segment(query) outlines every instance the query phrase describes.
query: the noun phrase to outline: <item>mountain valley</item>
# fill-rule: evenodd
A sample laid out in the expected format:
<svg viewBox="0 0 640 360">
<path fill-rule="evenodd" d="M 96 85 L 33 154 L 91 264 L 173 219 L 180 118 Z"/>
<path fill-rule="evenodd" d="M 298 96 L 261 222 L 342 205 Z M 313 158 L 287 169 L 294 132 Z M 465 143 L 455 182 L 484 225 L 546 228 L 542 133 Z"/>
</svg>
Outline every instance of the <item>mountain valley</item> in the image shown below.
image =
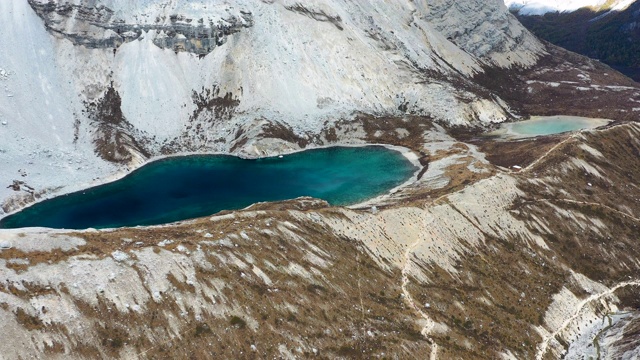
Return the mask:
<svg viewBox="0 0 640 360">
<path fill-rule="evenodd" d="M 501 0 L 420 1 L 262 0 L 219 1 L 23 0 L 0 2 L 0 47 L 0 81 L 0 218 L 16 212 L 34 202 L 116 180 L 158 158 L 195 154 L 228 154 L 255 159 L 329 146 L 380 144 L 403 149 L 422 167 L 411 180 L 384 195 L 347 207 L 308 197 L 254 204 L 246 208 L 163 225 L 81 230 L 38 228 L 0 229 L 0 320 L 6 340 L 0 344 L 3 358 L 336 358 L 525 359 L 638 358 L 638 287 L 640 283 L 640 186 L 640 84 L 605 64 L 540 40 L 522 26 Z M 594 129 L 510 140 L 487 134 L 503 124 L 540 116 L 577 116 L 611 120 Z"/>
</svg>

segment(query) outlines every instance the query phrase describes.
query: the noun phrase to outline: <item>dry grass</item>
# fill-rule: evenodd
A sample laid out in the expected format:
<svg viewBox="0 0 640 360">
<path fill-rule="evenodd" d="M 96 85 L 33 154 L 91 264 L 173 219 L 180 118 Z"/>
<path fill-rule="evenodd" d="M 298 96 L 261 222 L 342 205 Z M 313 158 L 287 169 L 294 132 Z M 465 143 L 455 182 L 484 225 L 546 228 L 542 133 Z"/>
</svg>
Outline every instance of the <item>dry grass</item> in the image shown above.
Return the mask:
<svg viewBox="0 0 640 360">
<path fill-rule="evenodd" d="M 598 62 L 551 45 L 547 44 L 548 55 L 542 58 L 534 68 L 512 68 L 508 70 L 486 67 L 484 72 L 477 74 L 474 80 L 481 85 L 507 102 L 512 110 L 522 115 L 568 115 L 636 121 L 638 116 L 627 110 L 634 107 L 634 102 L 630 99 L 640 92 L 638 84 L 614 70 Z M 584 91 L 577 89 L 581 87 L 589 87 L 593 84 L 603 86 L 612 85 L 629 87 L 632 89 L 598 91 L 594 90 Z M 585 73 L 590 80 L 583 80 L 577 76 Z M 560 86 L 549 86 L 549 82 L 558 83 Z"/>
<path fill-rule="evenodd" d="M 493 164 L 499 166 L 507 168 L 517 165 L 524 168 L 542 156 L 555 145 L 565 139 L 566 135 L 562 136 L 547 136 L 530 139 L 510 141 L 477 140 L 472 143 L 478 145 L 480 151 L 486 154 L 486 159 Z"/>
<path fill-rule="evenodd" d="M 162 294 L 163 300 L 145 302 L 143 313 L 131 312 L 121 314 L 107 298 L 100 298 L 97 306 L 75 299 L 73 304 L 81 313 L 89 330 L 82 339 L 77 339 L 71 349 L 65 344 L 65 351 L 92 358 L 97 351 L 107 356 L 117 356 L 122 349 L 133 347 L 147 358 L 271 358 L 280 356 L 279 344 L 301 357 L 312 356 L 314 347 L 323 358 L 356 354 L 363 357 L 373 357 L 382 354 L 425 353 L 429 344 L 421 337 L 412 312 L 401 299 L 397 273 L 382 271 L 372 259 L 360 252 L 358 243 L 327 233 L 321 224 L 301 223 L 289 215 L 289 211 L 262 210 L 249 217 L 238 217 L 214 221 L 205 218 L 182 224 L 146 229 L 121 229 L 115 231 L 73 234 L 85 239 L 87 244 L 75 252 L 51 254 L 48 258 L 39 258 L 45 254 L 35 254 L 33 262 L 59 262 L 85 252 L 107 257 L 115 249 L 127 252 L 156 244 L 165 238 L 176 241 L 160 250 L 173 252 L 179 244 L 194 252 L 202 240 L 215 241 L 243 229 L 250 235 L 251 241 L 238 237 L 233 240 L 238 247 L 214 247 L 203 245 L 207 250 L 205 261 L 215 268 L 196 267 L 196 280 L 202 287 L 214 280 L 228 284 L 219 297 L 209 298 L 207 307 L 237 307 L 237 312 L 227 310 L 218 315 L 205 311 L 196 319 L 194 309 L 188 309 L 185 315 L 179 305 L 181 298 L 197 291 L 180 276 L 173 274 L 167 276 L 172 290 Z M 305 257 L 309 249 L 279 235 L 273 236 L 252 229 L 288 220 L 300 228 L 294 232 L 331 256 L 329 269 L 320 268 Z M 240 277 L 241 271 L 231 264 L 222 262 L 213 253 L 243 258 L 251 254 L 262 268 L 266 260 L 282 270 L 267 272 L 275 285 L 267 286 L 254 276 Z M 321 273 L 313 279 L 305 280 L 284 270 L 292 262 Z M 26 299 L 50 290 L 32 287 L 24 291 L 13 290 L 16 296 Z M 40 325 L 36 320 L 21 312 L 19 322 L 29 329 Z M 173 333 L 169 324 L 179 319 L 179 334 Z M 14 252 L 10 254 L 2 252 L 3 257 L 31 255 Z M 202 228 L 215 236 L 205 239 Z M 328 209 L 326 216 L 336 216 L 334 210 Z M 354 309 L 355 304 L 364 304 L 364 309 Z M 282 304 L 294 304 L 295 311 Z M 367 330 L 376 333 L 374 337 L 367 335 Z M 254 352 L 250 345 L 255 345 L 258 350 Z M 358 287 L 362 292 L 352 292 Z"/>
<path fill-rule="evenodd" d="M 0 259 L 30 258 L 30 268 L 37 264 L 54 264 L 85 254 L 104 258 L 116 250 L 127 252 L 135 259 L 134 252 L 151 246 L 156 254 L 174 254 L 180 245 L 192 252 L 205 248 L 201 262 L 194 263 L 197 286 L 211 287 L 215 281 L 227 284 L 218 293 L 206 296 L 177 272 L 164 276 L 171 285 L 160 301 L 146 301 L 141 312 L 119 312 L 109 299 L 99 296 L 97 306 L 73 299 L 88 328 L 84 337 L 55 347 L 55 352 L 68 351 L 87 357 L 118 356 L 123 349 L 132 349 L 146 358 L 280 358 L 282 348 L 300 357 L 318 356 L 364 358 L 383 357 L 392 354 L 405 359 L 430 352 L 430 343 L 421 336 L 416 313 L 402 300 L 400 269 L 384 270 L 368 255 L 359 241 L 334 234 L 321 221 L 301 220 L 307 215 L 328 218 L 344 215 L 319 200 L 303 199 L 254 205 L 251 209 L 226 214 L 214 221 L 206 218 L 165 226 L 73 233 L 87 242 L 76 250 L 27 253 L 14 249 L 0 252 Z M 457 276 L 414 257 L 415 264 L 430 278 L 426 284 L 412 278 L 407 288 L 418 304 L 431 304 L 425 310 L 432 319 L 448 328 L 446 332 L 430 334 L 440 348 L 442 358 L 494 359 L 502 349 L 508 349 L 521 358 L 532 358 L 540 338 L 532 327 L 544 324 L 544 313 L 561 287 L 565 286 L 581 297 L 585 291 L 570 282 L 569 268 L 607 285 L 637 273 L 640 250 L 637 240 L 639 223 L 621 212 L 640 213 L 640 189 L 630 181 L 640 176 L 639 147 L 632 127 L 627 125 L 592 134 L 586 133 L 586 140 L 565 142 L 529 172 L 517 174 L 523 194 L 507 211 L 527 224 L 534 233 L 533 216 L 544 220 L 551 233 L 540 233 L 549 249 L 539 248 L 518 237 L 496 238 L 485 234 L 485 244 L 467 251 L 456 263 Z M 435 197 L 455 191 L 495 173 L 480 174 L 469 171 L 470 156 L 445 171 L 452 182 L 439 193 L 413 187 L 410 198 L 392 206 L 429 206 Z M 24 290 L 11 284 L 0 287 L 0 291 L 24 300 L 36 295 L 69 296 L 69 291 L 23 283 Z M 270 276 L 272 286 L 220 257 L 246 259 L 249 255 Z M 554 211 L 554 205 L 606 225 L 606 233 L 579 221 L 570 221 Z M 41 330 L 43 324 L 25 309 L 14 311 L 17 321 L 28 331 Z M 576 157 L 598 167 L 610 182 L 588 175 L 581 167 L 567 168 L 567 163 Z M 490 147 L 496 154 L 504 146 L 513 153 L 537 151 L 538 140 Z M 183 308 L 183 297 L 202 296 L 201 309 L 221 309 L 196 315 L 196 308 Z M 306 279 L 286 270 L 292 262 L 318 275 Z M 328 254 L 326 267 L 321 267 L 309 260 L 308 252 Z M 289 229 L 306 244 L 280 232 L 275 225 L 286 222 L 296 226 Z M 464 153 L 466 144 L 459 144 L 446 153 L 433 154 L 434 158 Z M 603 153 L 603 158 L 595 158 L 579 146 L 583 142 Z M 202 242 L 233 238 L 233 246 L 213 246 Z M 553 186 L 536 185 L 528 180 L 532 177 L 553 179 Z M 632 296 L 622 296 L 622 305 L 636 306 Z M 11 270 L 23 272 L 29 268 L 11 264 Z M 174 242 L 161 248 L 156 245 L 166 238 Z M 563 202 L 561 196 L 590 204 Z M 575 186 L 590 181 L 591 187 Z M 237 235 L 243 230 L 249 238 Z"/>
</svg>

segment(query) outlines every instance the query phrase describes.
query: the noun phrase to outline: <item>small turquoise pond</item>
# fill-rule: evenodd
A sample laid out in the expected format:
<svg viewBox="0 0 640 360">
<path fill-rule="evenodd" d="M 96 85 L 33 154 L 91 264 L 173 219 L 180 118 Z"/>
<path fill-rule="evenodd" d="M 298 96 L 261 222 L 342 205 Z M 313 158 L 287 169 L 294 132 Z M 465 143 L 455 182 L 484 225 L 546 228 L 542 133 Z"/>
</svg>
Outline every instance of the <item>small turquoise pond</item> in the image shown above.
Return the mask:
<svg viewBox="0 0 640 360">
<path fill-rule="evenodd" d="M 354 204 L 384 193 L 408 180 L 417 168 L 399 152 L 376 146 L 363 147 L 338 147 L 305 151 L 285 156 L 252 160 L 223 155 L 189 156 L 164 159 L 147 164 L 118 181 L 41 202 L 0 220 L 0 228 L 37 227 L 64 228 L 70 229 L 99 228 L 160 224 L 209 215 L 222 210 L 240 209 L 257 202 L 290 199 L 302 196 L 310 196 L 326 200 L 333 205 L 345 205 Z"/>
<path fill-rule="evenodd" d="M 500 129 L 489 134 L 492 135 L 499 135 L 506 138 L 519 138 L 557 134 L 567 132 L 571 132 L 586 129 L 591 129 L 608 124 L 611 120 L 571 116 L 547 116 L 545 117 L 533 117 L 529 120 L 512 123 L 503 124 Z"/>
</svg>

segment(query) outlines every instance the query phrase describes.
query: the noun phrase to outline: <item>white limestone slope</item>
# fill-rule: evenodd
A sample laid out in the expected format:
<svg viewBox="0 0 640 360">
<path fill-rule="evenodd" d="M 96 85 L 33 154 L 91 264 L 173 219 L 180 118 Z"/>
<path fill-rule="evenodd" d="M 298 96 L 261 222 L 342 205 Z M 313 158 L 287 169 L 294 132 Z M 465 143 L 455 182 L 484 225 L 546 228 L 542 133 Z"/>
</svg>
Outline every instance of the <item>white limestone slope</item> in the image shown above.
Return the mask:
<svg viewBox="0 0 640 360">
<path fill-rule="evenodd" d="M 118 48 L 90 49 L 48 32 L 41 19 L 25 0 L 0 2 L 0 48 L 1 87 L 0 106 L 0 124 L 0 203 L 14 192 L 6 188 L 15 180 L 24 181 L 36 191 L 61 187 L 66 191 L 105 181 L 123 169 L 102 160 L 94 154 L 95 129 L 84 104 L 101 98 L 111 83 L 122 98 L 121 112 L 137 133 L 150 138 L 149 152 L 157 154 L 161 145 L 180 137 L 196 107 L 192 98 L 194 92 L 217 88 L 221 97 L 228 93 L 240 102 L 231 120 L 209 125 L 201 152 L 228 152 L 237 130 L 259 119 L 284 123 L 298 133 L 317 133 L 336 120 L 351 118 L 355 112 L 395 115 L 411 112 L 456 124 L 503 121 L 506 116 L 502 100 L 484 98 L 455 86 L 445 79 L 460 76 L 469 79 L 484 66 L 533 66 L 544 47 L 510 15 L 501 1 L 463 0 L 451 5 L 445 1 L 373 1 L 319 0 L 299 2 L 288 0 L 275 1 L 241 0 L 230 3 L 211 0 L 187 1 L 72 0 L 54 2 L 94 7 L 105 6 L 114 11 L 110 18 L 129 24 L 165 24 L 172 15 L 221 23 L 241 13 L 251 13 L 253 25 L 228 36 L 226 42 L 201 59 L 190 53 L 162 49 L 153 44 L 153 38 L 161 35 L 152 30 Z M 306 13 L 326 14 L 339 20 L 339 25 L 314 19 Z M 63 29 L 73 32 L 79 21 L 68 19 L 61 22 Z M 104 35 L 92 27 L 95 36 L 106 38 L 113 35 L 112 30 L 104 30 Z M 291 11 L 297 6 L 305 11 Z"/>
<path fill-rule="evenodd" d="M 40 191 L 47 187 L 57 187 L 91 182 L 93 178 L 114 172 L 116 167 L 99 159 L 94 153 L 89 134 L 85 132 L 78 132 L 79 138 L 74 144 L 74 124 L 82 110 L 76 92 L 74 75 L 65 71 L 61 62 L 56 61 L 63 51 L 63 46 L 47 33 L 43 24 L 25 1 L 2 1 L 0 5 L 0 58 L 0 68 L 6 75 L 0 79 L 0 200 L 13 192 L 6 188 L 14 179 L 36 185 Z M 77 74 L 76 78 L 83 78 L 82 74 Z"/>
</svg>

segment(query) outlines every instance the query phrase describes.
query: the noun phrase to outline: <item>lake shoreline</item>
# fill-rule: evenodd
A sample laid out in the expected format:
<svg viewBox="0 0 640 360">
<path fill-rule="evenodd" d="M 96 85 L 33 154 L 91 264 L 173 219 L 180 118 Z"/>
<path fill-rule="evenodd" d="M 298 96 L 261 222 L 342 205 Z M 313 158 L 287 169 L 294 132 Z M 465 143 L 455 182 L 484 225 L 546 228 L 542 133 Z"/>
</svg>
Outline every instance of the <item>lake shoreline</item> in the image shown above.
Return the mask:
<svg viewBox="0 0 640 360">
<path fill-rule="evenodd" d="M 213 156 L 224 156 L 239 159 L 252 160 L 282 158 L 289 155 L 301 153 L 305 151 L 309 151 L 336 148 L 372 148 L 379 147 L 399 153 L 412 167 L 413 171 L 406 181 L 382 194 L 364 200 L 354 204 L 335 206 L 356 206 L 362 203 L 396 191 L 400 188 L 410 184 L 415 181 L 415 175 L 420 171 L 421 167 L 418 156 L 410 149 L 398 146 L 383 144 L 370 144 L 336 144 L 325 146 L 311 147 L 303 149 L 298 149 L 284 153 L 269 156 L 250 158 L 221 152 L 211 153 L 202 153 L 198 152 L 180 153 L 168 155 L 155 156 L 128 168 L 119 171 L 92 183 L 74 186 L 69 186 L 60 191 L 53 192 L 25 206 L 22 206 L 0 216 L 1 220 L 48 200 L 72 194 L 75 194 L 113 183 L 126 177 L 138 171 L 147 165 L 154 164 L 160 161 L 182 157 Z M 244 207 L 235 210 L 240 210 Z M 178 221 L 185 221 L 186 219 Z"/>
<path fill-rule="evenodd" d="M 610 124 L 613 120 L 601 118 L 591 118 L 575 116 L 558 115 L 552 116 L 532 116 L 526 120 L 506 123 L 502 123 L 498 129 L 485 134 L 485 136 L 496 137 L 497 139 L 505 141 L 532 138 L 539 136 L 550 136 L 570 132 L 575 132 L 585 130 L 590 130 Z M 532 131 L 532 128 L 536 126 L 545 127 L 543 126 L 557 125 L 564 122 L 566 127 L 559 127 L 556 131 L 552 130 Z"/>
</svg>

